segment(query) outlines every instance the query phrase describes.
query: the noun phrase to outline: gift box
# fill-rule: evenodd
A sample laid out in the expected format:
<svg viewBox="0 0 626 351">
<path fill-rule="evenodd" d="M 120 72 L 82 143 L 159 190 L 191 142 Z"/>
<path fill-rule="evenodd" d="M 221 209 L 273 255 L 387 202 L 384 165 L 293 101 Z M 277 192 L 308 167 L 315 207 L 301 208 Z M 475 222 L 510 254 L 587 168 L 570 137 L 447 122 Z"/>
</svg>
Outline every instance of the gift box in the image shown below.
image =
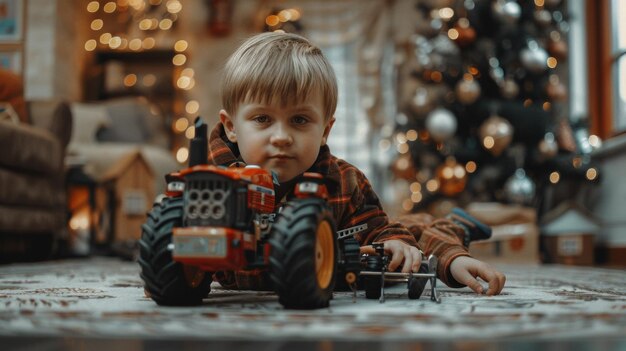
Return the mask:
<svg viewBox="0 0 626 351">
<path fill-rule="evenodd" d="M 496 203 L 471 203 L 465 210 L 482 222 L 492 227 L 492 237 L 488 240 L 472 242 L 469 249 L 470 254 L 475 258 L 490 263 L 496 263 L 535 264 L 540 263 L 539 238 L 539 228 L 537 224 L 537 214 L 534 208 Z"/>
</svg>

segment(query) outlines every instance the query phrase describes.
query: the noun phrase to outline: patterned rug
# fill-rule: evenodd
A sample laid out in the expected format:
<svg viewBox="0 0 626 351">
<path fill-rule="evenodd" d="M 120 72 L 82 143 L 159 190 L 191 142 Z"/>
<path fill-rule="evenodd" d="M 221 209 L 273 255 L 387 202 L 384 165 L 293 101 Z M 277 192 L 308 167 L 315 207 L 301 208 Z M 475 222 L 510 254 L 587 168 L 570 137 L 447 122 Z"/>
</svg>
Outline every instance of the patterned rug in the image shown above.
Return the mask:
<svg viewBox="0 0 626 351">
<path fill-rule="evenodd" d="M 285 311 L 273 293 L 225 290 L 214 283 L 211 293 L 202 306 L 175 308 L 158 306 L 144 295 L 138 264 L 111 258 L 86 259 L 0 266 L 0 337 L 15 340 L 27 340 L 32 337 L 54 338 L 73 337 L 104 339 L 197 339 L 253 341 L 301 340 L 360 341 L 426 341 L 563 340 L 593 340 L 608 343 L 609 348 L 626 350 L 626 271 L 594 268 L 577 268 L 562 266 L 497 266 L 507 275 L 507 283 L 502 295 L 491 297 L 476 295 L 468 289 L 450 289 L 438 283 L 442 304 L 431 302 L 428 286 L 420 300 L 408 300 L 406 286 L 395 286 L 386 290 L 386 301 L 366 300 L 363 291 L 358 292 L 355 300 L 350 292 L 336 292 L 329 308 L 312 311 Z"/>
</svg>

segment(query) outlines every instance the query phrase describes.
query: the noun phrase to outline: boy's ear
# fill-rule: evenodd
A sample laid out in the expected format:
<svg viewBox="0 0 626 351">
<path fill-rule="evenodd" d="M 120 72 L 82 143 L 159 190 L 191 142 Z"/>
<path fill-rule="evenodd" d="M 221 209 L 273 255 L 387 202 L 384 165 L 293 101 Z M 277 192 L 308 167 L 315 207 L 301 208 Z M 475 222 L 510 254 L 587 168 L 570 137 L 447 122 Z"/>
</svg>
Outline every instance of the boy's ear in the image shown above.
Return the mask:
<svg viewBox="0 0 626 351">
<path fill-rule="evenodd" d="M 223 126 L 227 137 L 231 142 L 236 143 L 237 141 L 234 125 L 229 115 L 226 111 L 222 109 L 219 113 L 220 119 L 221 122 Z"/>
<path fill-rule="evenodd" d="M 327 123 L 325 128 L 324 131 L 321 143 L 322 146 L 326 144 L 327 143 L 327 139 L 334 123 L 335 122 L 335 118 L 333 117 L 331 117 Z"/>
</svg>

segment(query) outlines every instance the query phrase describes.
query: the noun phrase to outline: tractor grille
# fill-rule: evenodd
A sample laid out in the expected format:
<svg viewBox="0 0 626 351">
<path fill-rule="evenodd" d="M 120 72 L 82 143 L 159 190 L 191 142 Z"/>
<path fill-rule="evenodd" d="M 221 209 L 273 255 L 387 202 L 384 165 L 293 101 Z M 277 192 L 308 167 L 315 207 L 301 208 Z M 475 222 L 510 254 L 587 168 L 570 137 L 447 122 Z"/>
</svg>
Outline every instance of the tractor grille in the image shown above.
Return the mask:
<svg viewBox="0 0 626 351">
<path fill-rule="evenodd" d="M 187 226 L 219 226 L 236 227 L 238 220 L 242 213 L 248 212 L 244 202 L 244 208 L 236 208 L 239 202 L 238 198 L 245 195 L 245 187 L 240 187 L 236 182 L 229 179 L 215 174 L 208 173 L 188 174 L 184 196 L 185 222 Z"/>
</svg>

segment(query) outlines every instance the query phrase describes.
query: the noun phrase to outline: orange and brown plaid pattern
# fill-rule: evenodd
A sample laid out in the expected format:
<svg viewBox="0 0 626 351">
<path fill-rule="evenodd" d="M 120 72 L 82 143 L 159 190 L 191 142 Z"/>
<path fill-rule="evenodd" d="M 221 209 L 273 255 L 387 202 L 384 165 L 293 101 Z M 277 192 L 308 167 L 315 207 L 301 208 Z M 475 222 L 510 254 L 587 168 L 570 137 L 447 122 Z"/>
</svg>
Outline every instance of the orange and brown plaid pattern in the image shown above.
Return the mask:
<svg viewBox="0 0 626 351">
<path fill-rule="evenodd" d="M 363 173 L 354 166 L 343 160 L 334 157 L 327 146 L 321 146 L 317 160 L 308 171 L 320 173 L 325 177 L 329 195 L 329 202 L 338 230 L 344 229 L 358 225 L 367 224 L 367 230 L 356 234 L 355 237 L 362 246 L 377 242 L 396 239 L 419 248 L 427 254 L 436 254 L 439 260 L 438 275 L 447 285 L 459 286 L 450 275 L 449 265 L 453 258 L 463 255 L 468 255 L 467 251 L 463 246 L 460 237 L 462 229 L 451 222 L 447 220 L 430 221 L 416 226 L 419 221 L 420 216 L 413 219 L 409 216 L 402 217 L 403 221 L 408 221 L 409 226 L 405 226 L 398 221 L 390 221 L 370 183 Z M 210 133 L 208 155 L 209 163 L 228 166 L 236 162 L 242 162 L 237 146 L 226 138 L 222 124 L 218 123 Z M 281 206 L 281 202 L 277 202 L 276 207 Z"/>
</svg>

